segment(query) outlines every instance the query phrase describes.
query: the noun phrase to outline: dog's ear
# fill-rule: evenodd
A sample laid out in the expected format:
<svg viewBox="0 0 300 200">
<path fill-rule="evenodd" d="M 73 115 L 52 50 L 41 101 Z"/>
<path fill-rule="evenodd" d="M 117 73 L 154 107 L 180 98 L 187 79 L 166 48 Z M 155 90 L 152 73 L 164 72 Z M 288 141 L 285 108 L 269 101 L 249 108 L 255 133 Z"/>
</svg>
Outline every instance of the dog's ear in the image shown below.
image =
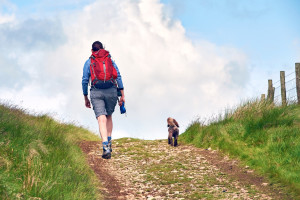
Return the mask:
<svg viewBox="0 0 300 200">
<path fill-rule="evenodd" d="M 174 119 L 173 120 L 174 122 L 177 127 L 179 127 L 179 126 L 178 122 Z"/>
</svg>

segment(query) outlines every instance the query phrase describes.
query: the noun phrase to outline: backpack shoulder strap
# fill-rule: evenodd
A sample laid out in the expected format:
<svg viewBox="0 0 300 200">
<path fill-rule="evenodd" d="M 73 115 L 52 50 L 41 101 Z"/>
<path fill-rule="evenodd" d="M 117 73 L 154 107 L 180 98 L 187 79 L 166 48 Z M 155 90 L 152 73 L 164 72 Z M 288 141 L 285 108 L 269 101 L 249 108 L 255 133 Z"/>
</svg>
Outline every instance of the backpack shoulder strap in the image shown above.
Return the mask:
<svg viewBox="0 0 300 200">
<path fill-rule="evenodd" d="M 95 64 L 94 62 L 92 65 L 92 60 L 95 60 L 95 58 L 92 54 L 90 57 L 90 73 L 93 74 L 93 75 L 95 79 L 93 80 L 91 80 L 91 85 L 92 85 L 96 84 L 94 83 L 98 81 L 97 78 L 97 77 L 94 70 Z"/>
</svg>

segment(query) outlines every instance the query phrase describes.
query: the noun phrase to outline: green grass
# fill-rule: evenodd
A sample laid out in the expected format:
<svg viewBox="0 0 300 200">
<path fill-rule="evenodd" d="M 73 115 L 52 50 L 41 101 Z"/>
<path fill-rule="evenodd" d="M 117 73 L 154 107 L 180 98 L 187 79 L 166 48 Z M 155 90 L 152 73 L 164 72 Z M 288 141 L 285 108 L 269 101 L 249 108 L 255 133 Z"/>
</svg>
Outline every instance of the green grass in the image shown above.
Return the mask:
<svg viewBox="0 0 300 200">
<path fill-rule="evenodd" d="M 84 129 L 70 124 L 62 124 L 45 115 L 39 116 L 32 116 L 27 114 L 23 111 L 10 106 L 0 105 L 0 199 L 68 199 L 73 200 L 78 199 L 82 200 L 101 199 L 101 195 L 98 192 L 97 188 L 100 184 L 89 167 L 82 152 L 78 146 L 78 142 L 82 140 L 99 140 L 98 137 Z"/>
<path fill-rule="evenodd" d="M 240 159 L 246 164 L 250 166 L 269 178 L 271 182 L 287 187 L 289 191 L 293 191 L 295 195 L 300 196 L 300 106 L 296 105 L 291 105 L 283 107 L 275 105 L 266 101 L 250 101 L 240 106 L 231 112 L 227 112 L 224 116 L 219 117 L 208 125 L 206 125 L 200 121 L 195 120 L 180 137 L 180 140 L 186 143 L 190 143 L 198 147 L 205 148 L 209 147 L 220 150 L 232 156 Z"/>
</svg>

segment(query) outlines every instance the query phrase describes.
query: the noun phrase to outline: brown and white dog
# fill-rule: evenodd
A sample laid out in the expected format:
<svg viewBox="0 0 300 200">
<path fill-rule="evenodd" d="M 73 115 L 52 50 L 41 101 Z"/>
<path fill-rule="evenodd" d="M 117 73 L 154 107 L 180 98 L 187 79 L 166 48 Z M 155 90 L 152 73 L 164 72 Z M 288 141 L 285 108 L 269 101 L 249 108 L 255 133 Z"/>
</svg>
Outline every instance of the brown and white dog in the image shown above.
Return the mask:
<svg viewBox="0 0 300 200">
<path fill-rule="evenodd" d="M 178 146 L 178 142 L 177 142 L 179 134 L 179 126 L 178 122 L 174 119 L 170 117 L 167 119 L 168 133 L 169 131 L 168 140 L 168 145 L 169 143 L 172 147 L 173 145 L 173 136 L 174 138 L 174 146 Z"/>
</svg>

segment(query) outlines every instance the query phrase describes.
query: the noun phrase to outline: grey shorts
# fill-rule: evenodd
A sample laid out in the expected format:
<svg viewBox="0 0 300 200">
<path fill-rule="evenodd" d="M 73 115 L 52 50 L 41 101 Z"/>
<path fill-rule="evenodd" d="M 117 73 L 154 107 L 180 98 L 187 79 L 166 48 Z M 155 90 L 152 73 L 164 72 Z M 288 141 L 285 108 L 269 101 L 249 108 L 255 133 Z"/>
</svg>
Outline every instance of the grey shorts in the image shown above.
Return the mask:
<svg viewBox="0 0 300 200">
<path fill-rule="evenodd" d="M 91 88 L 90 93 L 90 97 L 92 106 L 95 113 L 96 118 L 97 118 L 101 115 L 112 115 L 116 106 L 118 97 L 117 96 L 117 89 L 114 87 L 110 87 L 112 88 L 105 89 L 101 89 Z"/>
</svg>

